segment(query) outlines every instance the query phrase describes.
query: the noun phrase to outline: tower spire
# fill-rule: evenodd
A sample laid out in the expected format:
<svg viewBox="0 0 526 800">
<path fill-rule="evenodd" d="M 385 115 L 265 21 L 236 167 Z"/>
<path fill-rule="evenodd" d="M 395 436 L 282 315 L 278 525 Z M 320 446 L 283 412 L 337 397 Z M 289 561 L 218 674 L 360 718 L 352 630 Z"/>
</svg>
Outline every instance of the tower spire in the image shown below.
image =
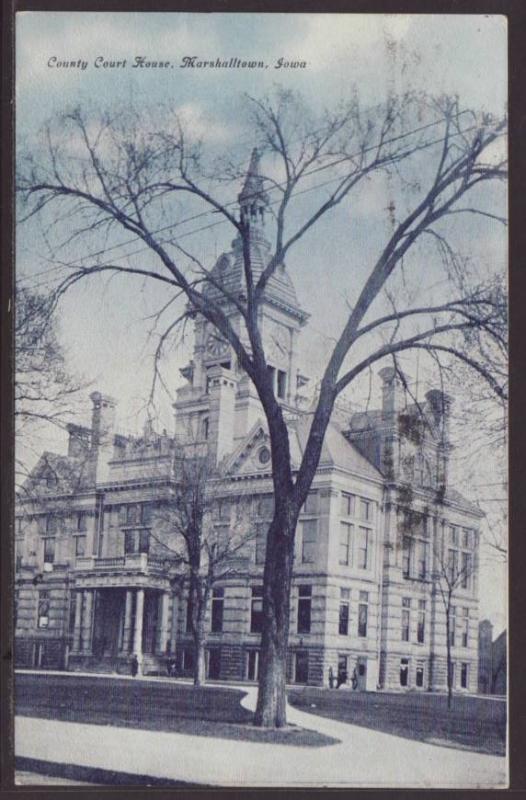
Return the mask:
<svg viewBox="0 0 526 800">
<path fill-rule="evenodd" d="M 259 173 L 259 169 L 260 155 L 258 149 L 254 148 L 252 152 L 250 161 L 242 191 L 238 196 L 242 221 L 249 224 L 257 223 L 264 224 L 264 211 L 268 205 L 268 197 L 263 188 L 264 179 Z"/>
</svg>

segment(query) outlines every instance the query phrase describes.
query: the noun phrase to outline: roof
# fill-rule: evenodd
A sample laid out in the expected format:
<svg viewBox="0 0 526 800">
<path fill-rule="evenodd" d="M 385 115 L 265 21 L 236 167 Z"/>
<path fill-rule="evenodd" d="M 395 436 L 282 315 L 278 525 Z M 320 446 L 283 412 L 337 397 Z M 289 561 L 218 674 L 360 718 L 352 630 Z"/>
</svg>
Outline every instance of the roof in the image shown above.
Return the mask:
<svg viewBox="0 0 526 800">
<path fill-rule="evenodd" d="M 465 510 L 480 517 L 484 517 L 484 512 L 476 505 L 467 499 L 459 492 L 457 490 L 448 488 L 446 491 L 444 498 L 445 502 L 449 502 L 456 505 L 461 506 Z"/>
<path fill-rule="evenodd" d="M 331 419 L 326 432 L 319 462 L 320 466 L 334 466 L 374 480 L 383 480 L 380 471 L 361 454 L 357 447 L 344 436 L 342 429 L 338 423 Z M 293 424 L 296 434 L 300 451 L 302 455 L 305 449 L 313 417 L 311 412 L 300 416 Z"/>
<path fill-rule="evenodd" d="M 23 486 L 22 492 L 30 494 L 36 493 L 40 495 L 53 494 L 68 494 L 79 490 L 82 479 L 86 474 L 87 460 L 62 455 L 48 451 L 44 451 Z"/>
</svg>

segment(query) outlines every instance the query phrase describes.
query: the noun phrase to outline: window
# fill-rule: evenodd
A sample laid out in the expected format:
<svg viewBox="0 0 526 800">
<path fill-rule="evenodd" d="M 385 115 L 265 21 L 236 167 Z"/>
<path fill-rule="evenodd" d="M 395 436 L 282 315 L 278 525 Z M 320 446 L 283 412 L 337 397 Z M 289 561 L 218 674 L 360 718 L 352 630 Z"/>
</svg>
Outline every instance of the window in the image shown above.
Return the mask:
<svg viewBox="0 0 526 800">
<path fill-rule="evenodd" d="M 76 558 L 85 556 L 86 544 L 86 536 L 85 535 L 81 536 L 75 536 L 75 554 Z"/>
<path fill-rule="evenodd" d="M 314 519 L 310 519 L 302 521 L 302 563 L 314 563 L 316 559 L 317 529 L 317 521 Z"/>
<path fill-rule="evenodd" d="M 401 639 L 406 642 L 410 641 L 410 613 L 411 599 L 406 597 L 402 598 L 401 630 Z"/>
<path fill-rule="evenodd" d="M 311 610 L 312 588 L 310 585 L 300 585 L 299 588 L 298 609 L 297 632 L 306 634 L 310 633 L 311 627 Z"/>
<path fill-rule="evenodd" d="M 38 599 L 38 628 L 48 628 L 49 624 L 49 610 L 50 606 L 49 593 L 46 589 L 39 592 Z"/>
<path fill-rule="evenodd" d="M 424 684 L 424 675 L 425 667 L 423 662 L 417 662 L 416 671 L 416 686 L 419 688 L 423 688 Z"/>
<path fill-rule="evenodd" d="M 149 530 L 139 530 L 139 553 L 148 553 L 150 544 L 150 534 Z"/>
<path fill-rule="evenodd" d="M 426 600 L 418 600 L 418 610 L 417 633 L 417 642 L 422 644 L 425 640 L 425 628 L 426 606 Z"/>
<path fill-rule="evenodd" d="M 351 523 L 345 522 L 340 522 L 340 536 L 339 559 L 339 563 L 343 565 L 352 565 L 352 551 L 353 531 L 354 527 Z"/>
<path fill-rule="evenodd" d="M 286 373 L 281 370 L 277 370 L 277 396 L 281 399 L 285 399 L 286 395 Z"/>
<path fill-rule="evenodd" d="M 450 548 L 448 551 L 448 574 L 450 583 L 454 584 L 456 582 L 458 575 L 458 550 Z"/>
<path fill-rule="evenodd" d="M 44 564 L 53 564 L 55 557 L 55 543 L 56 541 L 54 537 L 48 537 L 44 539 Z"/>
<path fill-rule="evenodd" d="M 341 514 L 346 517 L 354 516 L 355 496 L 351 494 L 343 493 L 342 492 Z"/>
<path fill-rule="evenodd" d="M 358 621 L 358 637 L 367 637 L 368 609 L 368 592 L 360 591 L 359 594 Z"/>
<path fill-rule="evenodd" d="M 463 608 L 462 613 L 462 622 L 461 639 L 461 643 L 462 647 L 468 647 L 469 631 L 469 608 Z"/>
<path fill-rule="evenodd" d="M 192 675 L 194 670 L 194 652 L 193 648 L 185 648 L 183 651 L 182 665 L 183 675 Z"/>
<path fill-rule="evenodd" d="M 77 517 L 77 532 L 87 532 L 87 517 L 88 515 L 84 512 L 78 512 Z"/>
<path fill-rule="evenodd" d="M 207 670 L 207 676 L 209 679 L 216 680 L 220 678 L 221 670 L 221 649 L 217 647 L 208 649 Z"/>
<path fill-rule="evenodd" d="M 55 488 L 58 484 L 58 480 L 57 476 L 54 472 L 50 471 L 48 471 L 45 476 L 45 480 L 47 488 Z"/>
<path fill-rule="evenodd" d="M 135 542 L 136 538 L 135 535 L 135 531 L 131 530 L 126 530 L 124 534 L 124 546 L 125 554 L 133 554 L 135 551 Z"/>
<path fill-rule="evenodd" d="M 458 530 L 455 526 L 450 526 L 449 531 L 449 539 L 450 545 L 455 546 L 455 548 L 458 544 Z"/>
<path fill-rule="evenodd" d="M 271 519 L 274 512 L 274 499 L 272 495 L 265 495 L 257 498 L 257 511 L 256 509 L 257 516 L 262 517 L 266 519 Z"/>
<path fill-rule="evenodd" d="M 461 562 L 461 587 L 466 589 L 470 587 L 471 565 L 471 554 L 463 551 L 461 554 L 462 561 Z"/>
<path fill-rule="evenodd" d="M 209 419 L 208 417 L 204 417 L 202 421 L 201 426 L 202 438 L 206 440 L 207 438 L 208 440 L 209 432 Z"/>
<path fill-rule="evenodd" d="M 400 672 L 399 679 L 401 687 L 407 687 L 409 684 L 408 678 L 409 676 L 409 659 L 405 658 L 400 659 Z"/>
<path fill-rule="evenodd" d="M 464 529 L 462 535 L 462 547 L 466 549 L 470 549 L 471 545 L 471 538 L 470 534 L 471 534 L 470 530 L 466 529 Z"/>
<path fill-rule="evenodd" d="M 269 527 L 268 523 L 261 523 L 256 523 L 256 536 L 255 559 L 255 564 L 264 564 L 265 562 L 268 529 Z"/>
<path fill-rule="evenodd" d="M 349 588 L 341 588 L 340 591 L 339 623 L 339 635 L 348 635 L 349 621 L 350 593 Z"/>
<path fill-rule="evenodd" d="M 466 689 L 468 688 L 469 664 L 465 662 L 461 662 L 460 684 L 461 688 Z"/>
<path fill-rule="evenodd" d="M 427 578 L 427 563 L 428 557 L 427 553 L 428 549 L 428 543 L 422 540 L 418 540 L 417 551 L 418 554 L 417 561 L 418 578 L 423 579 Z"/>
<path fill-rule="evenodd" d="M 358 547 L 358 568 L 363 569 L 368 569 L 368 547 L 369 531 L 367 528 L 361 527 L 359 528 Z"/>
<path fill-rule="evenodd" d="M 360 499 L 360 518 L 364 521 L 370 521 L 372 518 L 372 505 L 371 501 L 361 498 Z"/>
<path fill-rule="evenodd" d="M 455 647 L 456 621 L 456 607 L 451 606 L 450 610 L 449 619 L 449 631 L 450 645 Z"/>
<path fill-rule="evenodd" d="M 318 492 L 310 492 L 307 497 L 305 501 L 304 505 L 302 509 L 302 513 L 313 515 L 318 513 Z"/>
<path fill-rule="evenodd" d="M 224 588 L 214 588 L 213 592 L 211 610 L 211 631 L 214 633 L 222 632 L 223 628 L 224 593 Z"/>
<path fill-rule="evenodd" d="M 254 633 L 261 633 L 263 625 L 263 586 L 256 586 L 252 588 L 251 613 L 251 623 L 250 630 Z"/>
<path fill-rule="evenodd" d="M 308 652 L 306 651 L 297 651 L 295 659 L 295 682 L 301 684 L 307 684 L 309 675 Z"/>
<path fill-rule="evenodd" d="M 58 525 L 56 516 L 52 515 L 48 515 L 46 518 L 45 529 L 46 534 L 50 535 L 54 535 L 57 533 Z"/>
<path fill-rule="evenodd" d="M 412 540 L 410 536 L 403 536 L 403 549 L 402 564 L 403 578 L 410 578 L 411 566 L 411 562 Z"/>
</svg>

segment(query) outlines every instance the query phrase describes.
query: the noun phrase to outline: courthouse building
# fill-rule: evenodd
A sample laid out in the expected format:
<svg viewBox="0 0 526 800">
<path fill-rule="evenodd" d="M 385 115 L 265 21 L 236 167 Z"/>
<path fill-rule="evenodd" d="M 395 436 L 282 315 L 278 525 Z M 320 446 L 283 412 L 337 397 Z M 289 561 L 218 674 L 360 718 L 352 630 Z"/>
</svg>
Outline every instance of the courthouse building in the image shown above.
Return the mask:
<svg viewBox="0 0 526 800">
<path fill-rule="evenodd" d="M 174 433 L 157 433 L 149 424 L 140 438 L 116 433 L 116 401 L 94 391 L 90 426 L 70 425 L 67 455 L 44 452 L 18 497 L 15 524 L 16 663 L 20 666 L 128 672 L 135 656 L 143 673 L 165 672 L 167 662 L 175 659 L 181 673 L 191 673 L 193 656 L 187 616 L 187 587 L 181 565 L 173 562 L 158 527 L 158 510 L 178 482 L 176 455 L 188 441 L 206 450 L 219 469 L 221 502 L 215 522 L 228 532 L 240 498 L 251 503 L 249 538 L 236 557 L 236 569 L 213 587 L 207 626 L 207 668 L 209 679 L 258 680 L 265 536 L 273 506 L 270 451 L 264 415 L 252 383 L 237 362 L 233 350 L 202 317 L 197 316 L 193 357 L 181 372 L 186 382 L 177 392 Z M 440 586 L 446 578 L 456 582 L 450 632 L 456 690 L 476 691 L 478 676 L 478 555 L 481 512 L 448 483 L 448 432 L 449 398 L 437 390 L 429 391 L 424 402 L 407 406 L 398 374 L 390 364 L 379 371 L 382 407 L 361 413 L 336 412 L 328 430 L 316 475 L 298 525 L 291 606 L 288 681 L 300 684 L 327 685 L 329 674 L 355 676 L 357 690 L 445 690 L 446 680 L 446 616 Z M 261 329 L 276 392 L 288 421 L 293 463 L 300 463 L 312 417 L 305 395 L 309 382 L 298 363 L 299 340 L 308 321 L 285 266 L 280 266 L 267 285 L 261 311 Z M 240 213 L 250 221 L 251 257 L 256 276 L 268 261 L 270 246 L 264 235 L 267 203 L 254 155 L 240 198 Z M 214 266 L 209 296 L 222 303 L 239 335 L 244 338 L 238 310 L 217 289 L 220 284 L 234 297 L 243 292 L 242 245 L 238 237 Z"/>
</svg>

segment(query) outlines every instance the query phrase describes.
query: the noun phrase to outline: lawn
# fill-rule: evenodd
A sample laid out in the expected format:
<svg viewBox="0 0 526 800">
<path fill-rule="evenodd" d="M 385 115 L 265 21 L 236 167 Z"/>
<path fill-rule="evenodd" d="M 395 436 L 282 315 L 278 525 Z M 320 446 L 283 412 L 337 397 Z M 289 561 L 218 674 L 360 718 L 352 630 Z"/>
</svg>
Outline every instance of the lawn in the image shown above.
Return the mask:
<svg viewBox="0 0 526 800">
<path fill-rule="evenodd" d="M 195 687 L 169 681 L 156 683 L 125 679 L 46 675 L 42 673 L 38 675 L 17 674 L 16 678 L 15 707 L 17 715 L 163 731 L 170 731 L 202 736 L 317 747 L 333 744 L 337 741 L 313 730 L 291 726 L 279 731 L 271 731 L 254 727 L 252 713 L 240 705 L 245 692 L 218 686 Z"/>
<path fill-rule="evenodd" d="M 506 734 L 506 703 L 499 700 L 465 696 L 454 696 L 451 711 L 447 710 L 447 696 L 428 693 L 407 693 L 403 694 L 353 691 L 307 688 L 288 691 L 289 703 L 303 711 L 380 731 L 426 742 L 463 748 L 482 753 L 505 756 Z"/>
</svg>

